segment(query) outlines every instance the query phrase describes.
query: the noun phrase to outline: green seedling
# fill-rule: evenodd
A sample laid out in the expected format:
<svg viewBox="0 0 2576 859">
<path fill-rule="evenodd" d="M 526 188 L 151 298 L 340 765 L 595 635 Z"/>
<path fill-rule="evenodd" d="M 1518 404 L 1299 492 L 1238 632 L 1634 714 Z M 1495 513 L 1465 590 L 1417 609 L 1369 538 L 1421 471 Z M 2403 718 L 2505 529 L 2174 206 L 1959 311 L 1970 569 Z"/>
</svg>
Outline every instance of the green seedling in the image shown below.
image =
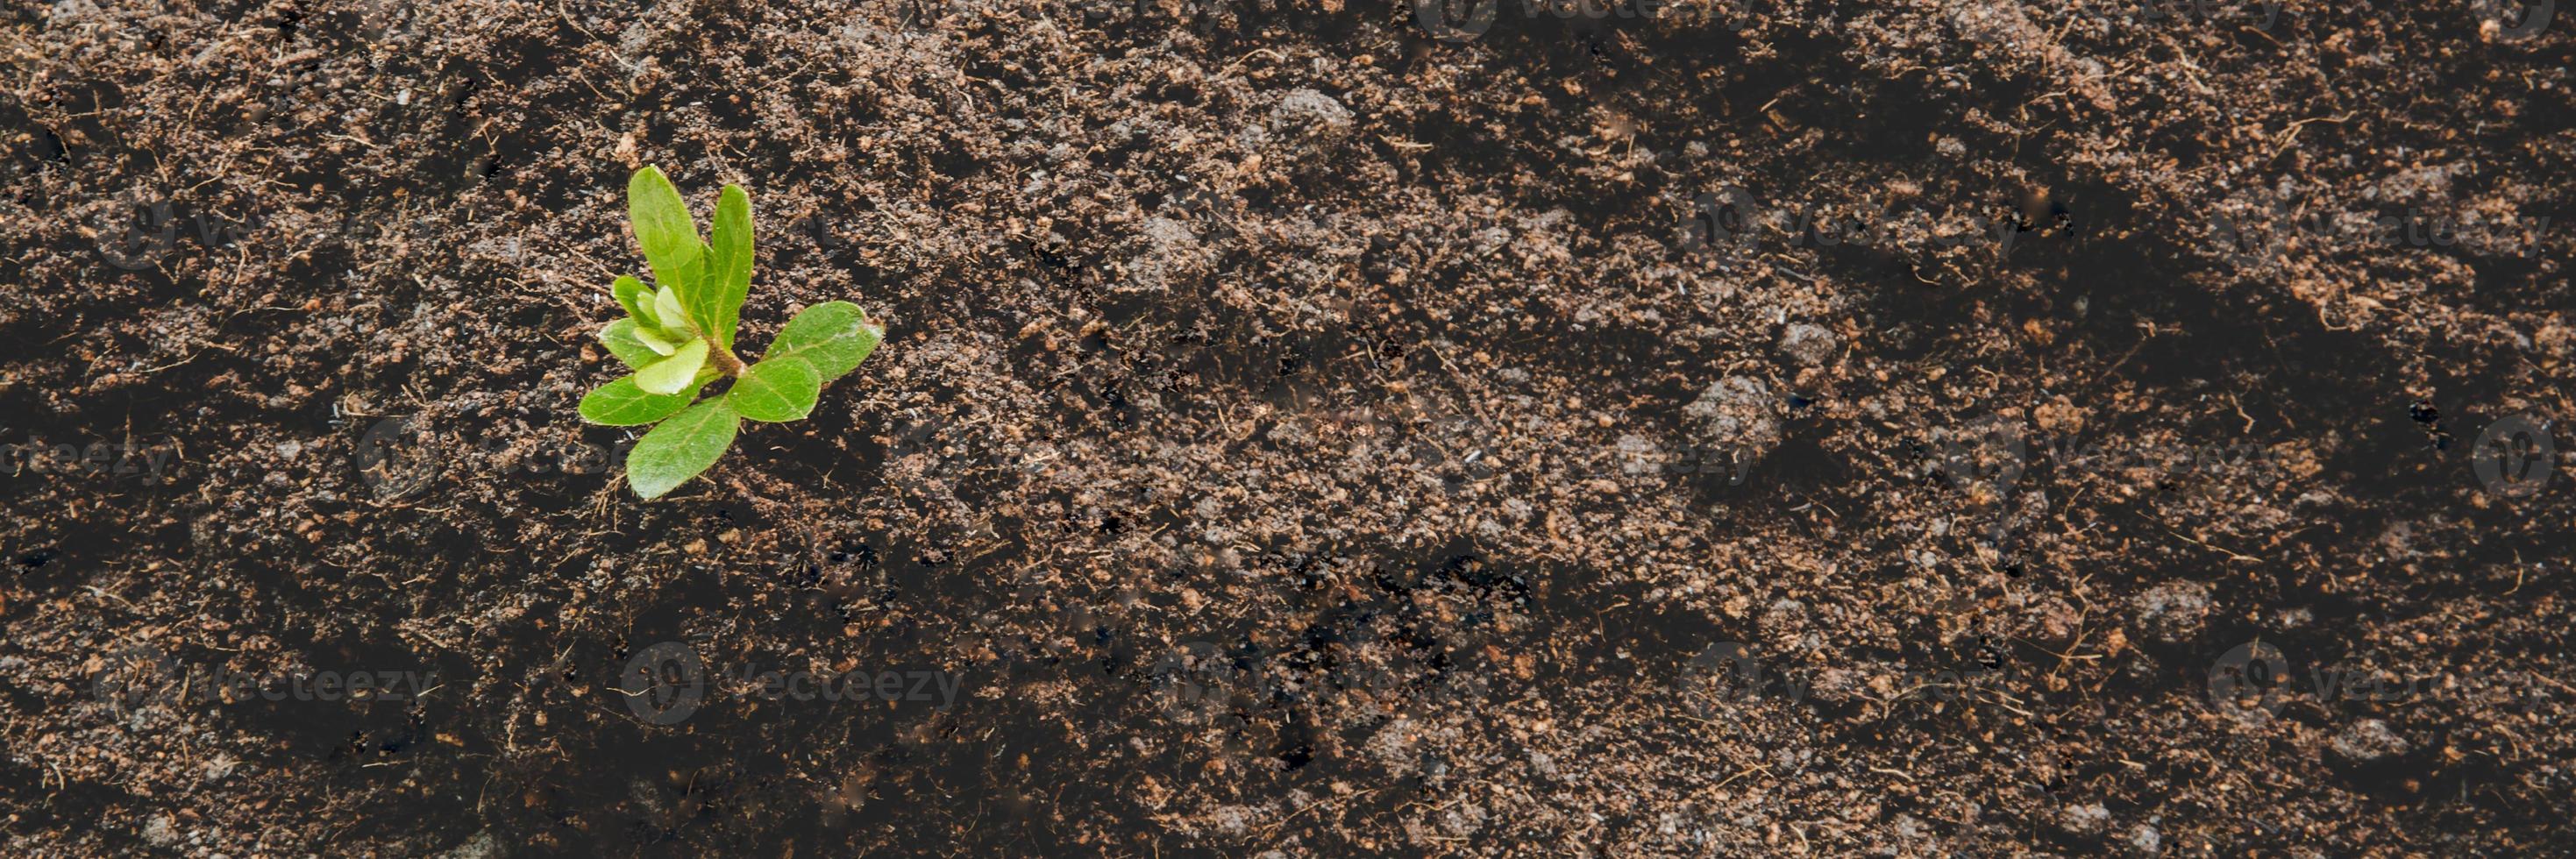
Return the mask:
<svg viewBox="0 0 2576 859">
<path fill-rule="evenodd" d="M 786 324 L 758 363 L 745 363 L 733 351 L 739 311 L 747 296 L 755 256 L 748 194 L 738 186 L 724 185 L 716 205 L 709 238 L 703 240 L 679 192 L 657 167 L 647 166 L 633 174 L 628 187 L 630 220 L 657 285 L 649 287 L 633 276 L 617 277 L 612 292 L 627 315 L 597 333 L 607 349 L 634 372 L 588 393 L 578 408 L 584 421 L 611 426 L 652 426 L 627 456 L 627 482 L 640 498 L 656 499 L 710 467 L 729 448 L 743 420 L 786 422 L 808 417 L 823 386 L 854 370 L 880 343 L 883 329 L 854 304 L 838 300 L 806 308 Z M 720 377 L 731 379 L 723 393 L 700 400 L 701 389 Z"/>
</svg>

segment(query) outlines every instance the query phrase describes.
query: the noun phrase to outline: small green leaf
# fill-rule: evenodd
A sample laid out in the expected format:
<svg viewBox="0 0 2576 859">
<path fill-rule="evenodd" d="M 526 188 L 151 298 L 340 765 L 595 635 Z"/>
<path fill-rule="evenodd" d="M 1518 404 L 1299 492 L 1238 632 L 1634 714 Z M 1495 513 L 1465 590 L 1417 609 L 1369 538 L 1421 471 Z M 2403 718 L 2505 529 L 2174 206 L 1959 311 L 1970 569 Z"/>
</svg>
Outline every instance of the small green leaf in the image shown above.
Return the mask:
<svg viewBox="0 0 2576 859">
<path fill-rule="evenodd" d="M 658 331 L 638 326 L 635 330 L 635 338 L 649 350 L 660 356 L 667 356 L 675 353 L 681 344 L 686 343 L 687 337 L 673 337 Z"/>
<path fill-rule="evenodd" d="M 652 304 L 656 317 L 665 321 L 657 327 L 673 331 L 680 331 L 691 327 L 679 293 L 670 287 L 666 286 L 659 289 L 653 297 Z"/>
<path fill-rule="evenodd" d="M 638 388 L 634 374 L 610 382 L 585 396 L 579 404 L 579 412 L 583 419 L 591 423 L 614 426 L 633 426 L 651 423 L 669 416 L 688 406 L 693 394 L 655 395 Z"/>
<path fill-rule="evenodd" d="M 632 226 L 659 286 L 686 292 L 691 290 L 690 275 L 701 270 L 704 246 L 679 192 L 657 166 L 646 166 L 632 175 L 629 186 L 629 209 Z M 676 318 L 662 318 L 660 324 L 667 327 L 678 323 Z"/>
<path fill-rule="evenodd" d="M 746 297 L 755 255 L 748 195 L 741 187 L 728 184 L 722 188 L 711 225 L 711 239 L 705 288 L 699 289 L 694 313 L 706 330 L 717 338 L 720 345 L 730 348 L 737 327 L 739 310 Z"/>
<path fill-rule="evenodd" d="M 818 371 L 807 361 L 796 358 L 774 358 L 754 364 L 727 392 L 725 397 L 741 415 L 752 420 L 771 422 L 783 422 L 803 419 L 809 415 L 819 396 L 821 381 Z"/>
<path fill-rule="evenodd" d="M 709 353 L 708 343 L 702 339 L 692 339 L 681 347 L 671 356 L 639 369 L 635 375 L 638 387 L 647 393 L 668 395 L 677 393 L 684 389 L 703 366 Z"/>
<path fill-rule="evenodd" d="M 763 363 L 790 358 L 802 359 L 814 365 L 823 381 L 828 382 L 852 371 L 877 347 L 882 337 L 880 329 L 868 323 L 865 313 L 857 305 L 842 301 L 833 301 L 809 307 L 787 323 L 770 347 Z"/>
<path fill-rule="evenodd" d="M 635 319 L 625 318 L 611 323 L 598 332 L 599 339 L 621 362 L 633 369 L 638 369 L 660 360 L 676 348 L 666 344 L 658 347 L 652 343 L 652 336 L 640 330 Z"/>
<path fill-rule="evenodd" d="M 640 498 L 655 499 L 707 469 L 725 453 L 737 432 L 741 418 L 723 397 L 700 402 L 654 427 L 634 446 L 627 460 L 627 481 Z"/>
<path fill-rule="evenodd" d="M 652 310 L 653 291 L 632 275 L 620 275 L 613 284 L 613 292 L 617 300 L 626 311 L 643 325 L 659 327 L 661 323 Z"/>
</svg>

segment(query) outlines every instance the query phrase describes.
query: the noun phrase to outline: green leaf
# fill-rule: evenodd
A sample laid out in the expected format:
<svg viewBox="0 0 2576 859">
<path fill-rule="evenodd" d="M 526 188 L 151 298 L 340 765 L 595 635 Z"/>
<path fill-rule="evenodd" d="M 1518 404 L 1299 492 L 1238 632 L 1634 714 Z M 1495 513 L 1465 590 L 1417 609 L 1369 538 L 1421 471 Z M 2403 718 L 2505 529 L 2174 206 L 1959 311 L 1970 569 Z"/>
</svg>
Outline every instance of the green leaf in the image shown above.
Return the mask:
<svg viewBox="0 0 2576 859">
<path fill-rule="evenodd" d="M 611 323 L 598 332 L 599 339 L 620 361 L 632 369 L 639 369 L 656 362 L 675 349 L 666 345 L 657 348 L 651 341 L 651 335 L 641 332 L 635 319 L 625 318 Z"/>
<path fill-rule="evenodd" d="M 704 246 L 679 192 L 656 166 L 646 166 L 632 175 L 628 189 L 630 221 L 659 286 L 686 293 L 695 288 L 689 278 L 702 270 Z M 677 319 L 661 319 L 658 324 L 667 327 L 677 324 Z"/>
<path fill-rule="evenodd" d="M 684 335 L 676 337 L 656 330 L 638 326 L 635 330 L 635 339 L 658 356 L 667 356 L 675 353 L 680 346 L 689 339 Z"/>
<path fill-rule="evenodd" d="M 708 260 L 709 270 L 693 311 L 706 331 L 714 335 L 720 345 L 730 348 L 737 327 L 739 310 L 746 298 L 755 256 L 748 195 L 741 187 L 728 184 L 722 188 L 711 226 L 711 242 Z"/>
<path fill-rule="evenodd" d="M 664 321 L 659 327 L 672 331 L 683 331 L 691 327 L 678 292 L 670 287 L 666 286 L 656 291 L 651 302 L 656 317 Z"/>
<path fill-rule="evenodd" d="M 723 397 L 702 401 L 654 427 L 634 446 L 627 460 L 629 486 L 643 499 L 657 498 L 707 469 L 726 452 L 738 430 L 742 418 Z"/>
<path fill-rule="evenodd" d="M 767 352 L 763 363 L 791 358 L 801 359 L 811 363 L 826 383 L 856 368 L 879 345 L 882 330 L 868 323 L 865 313 L 856 305 L 842 300 L 812 306 L 798 314 L 784 327 Z"/>
<path fill-rule="evenodd" d="M 644 325 L 657 327 L 661 324 L 652 310 L 653 291 L 632 275 L 620 275 L 613 284 L 613 292 L 617 300 L 631 316 Z"/>
<path fill-rule="evenodd" d="M 580 415 L 586 422 L 612 426 L 633 426 L 651 423 L 672 415 L 689 405 L 694 393 L 660 395 L 648 393 L 638 388 L 634 374 L 610 382 L 585 396 L 579 404 Z"/>
<path fill-rule="evenodd" d="M 807 361 L 796 358 L 772 358 L 753 365 L 727 392 L 725 397 L 741 415 L 752 420 L 771 422 L 783 422 L 803 419 L 809 415 L 818 398 L 822 381 L 818 371 Z"/>
<path fill-rule="evenodd" d="M 638 387 L 648 394 L 675 394 L 683 390 L 703 366 L 709 353 L 708 343 L 702 339 L 692 339 L 677 350 L 673 355 L 639 369 L 635 375 Z"/>
</svg>

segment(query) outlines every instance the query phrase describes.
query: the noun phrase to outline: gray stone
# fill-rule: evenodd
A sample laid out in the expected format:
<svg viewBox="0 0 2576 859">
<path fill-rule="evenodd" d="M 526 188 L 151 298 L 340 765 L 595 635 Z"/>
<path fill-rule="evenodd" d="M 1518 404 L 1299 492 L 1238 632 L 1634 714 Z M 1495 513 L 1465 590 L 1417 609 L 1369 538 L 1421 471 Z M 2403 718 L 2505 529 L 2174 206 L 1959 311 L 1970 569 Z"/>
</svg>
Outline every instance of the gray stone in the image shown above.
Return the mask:
<svg viewBox="0 0 2576 859">
<path fill-rule="evenodd" d="M 1701 457 L 1707 460 L 1712 452 L 1731 452 L 1743 462 L 1757 461 L 1768 456 L 1782 441 L 1782 407 L 1762 380 L 1744 376 L 1731 376 L 1712 384 L 1701 397 L 1684 408 L 1685 418 L 1691 423 L 1697 442 L 1703 446 Z"/>
</svg>

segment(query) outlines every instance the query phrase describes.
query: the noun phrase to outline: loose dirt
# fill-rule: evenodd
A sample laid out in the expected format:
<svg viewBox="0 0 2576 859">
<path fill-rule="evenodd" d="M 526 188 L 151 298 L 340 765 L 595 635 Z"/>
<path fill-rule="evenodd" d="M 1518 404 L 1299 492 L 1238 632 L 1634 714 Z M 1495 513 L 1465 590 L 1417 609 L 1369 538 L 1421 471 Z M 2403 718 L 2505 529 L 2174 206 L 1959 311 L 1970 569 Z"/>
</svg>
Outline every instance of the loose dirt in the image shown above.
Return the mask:
<svg viewBox="0 0 2576 859">
<path fill-rule="evenodd" d="M 2495 3 L 2175 5 L 2149 16 L 2098 4 L 1976 2 L 1440 8 L 1339 0 L 1116 3 L 58 0 L 0 12 L 0 431 L 11 457 L 0 491 L 0 842 L 11 855 L 1745 855 L 2565 855 L 2576 838 L 2570 642 L 2569 225 L 2576 20 L 2529 22 Z M 609 281 L 646 268 L 624 225 L 625 176 L 658 163 L 705 213 L 724 181 L 751 189 L 761 250 L 742 339 L 756 349 L 799 307 L 847 297 L 887 322 L 887 343 L 800 424 L 752 426 L 716 468 L 660 503 L 634 501 L 613 462 L 634 434 L 579 422 L 577 398 L 622 372 L 590 333 L 617 316 Z M 2556 446 L 2482 471 L 2474 455 L 2518 425 Z"/>
</svg>

